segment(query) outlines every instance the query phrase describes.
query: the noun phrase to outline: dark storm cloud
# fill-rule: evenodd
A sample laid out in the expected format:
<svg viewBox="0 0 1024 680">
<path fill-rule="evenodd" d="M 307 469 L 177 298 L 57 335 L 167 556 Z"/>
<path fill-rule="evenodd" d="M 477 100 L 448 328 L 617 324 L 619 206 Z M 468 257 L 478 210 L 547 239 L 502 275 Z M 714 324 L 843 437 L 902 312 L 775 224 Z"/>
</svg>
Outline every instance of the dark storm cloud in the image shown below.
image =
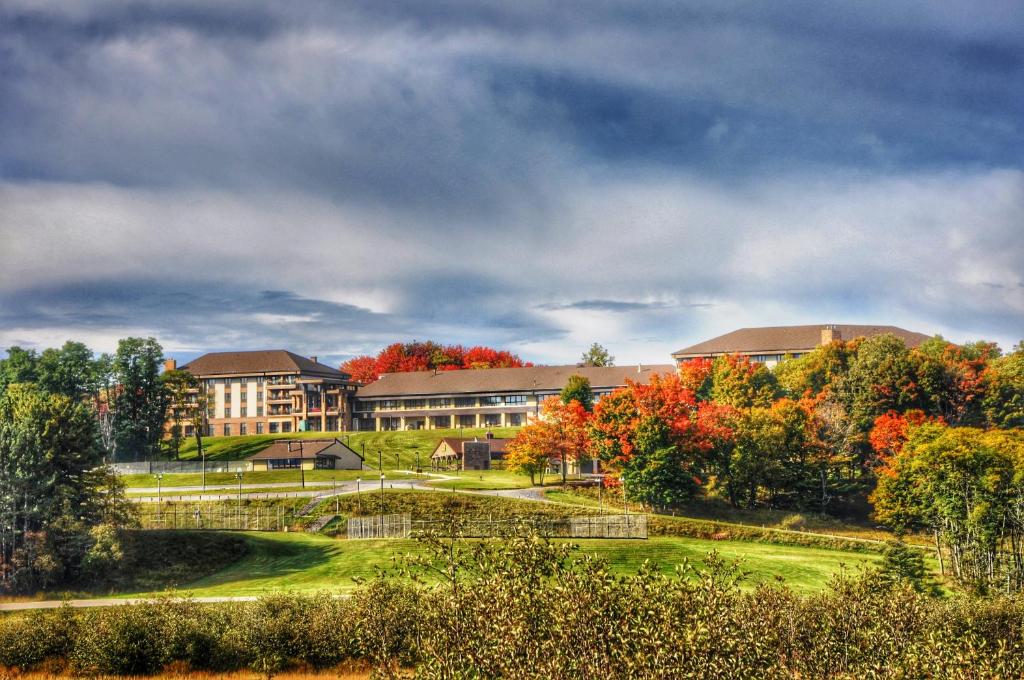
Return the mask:
<svg viewBox="0 0 1024 680">
<path fill-rule="evenodd" d="M 0 336 L 38 342 L 88 329 L 104 342 L 121 329 L 152 330 L 187 348 L 294 344 L 324 354 L 362 351 L 391 340 L 434 335 L 442 341 L 506 343 L 544 359 L 573 357 L 596 336 L 618 338 L 636 350 L 612 349 L 622 358 L 654 359 L 704 332 L 757 323 L 874 321 L 1011 337 L 1024 325 L 1023 253 L 1019 244 L 1024 144 L 1024 5 L 1016 2 L 970 3 L 941 0 L 752 3 L 718 0 L 565 3 L 367 0 L 335 2 L 81 0 L 49 5 L 13 0 L 0 6 Z"/>
</svg>

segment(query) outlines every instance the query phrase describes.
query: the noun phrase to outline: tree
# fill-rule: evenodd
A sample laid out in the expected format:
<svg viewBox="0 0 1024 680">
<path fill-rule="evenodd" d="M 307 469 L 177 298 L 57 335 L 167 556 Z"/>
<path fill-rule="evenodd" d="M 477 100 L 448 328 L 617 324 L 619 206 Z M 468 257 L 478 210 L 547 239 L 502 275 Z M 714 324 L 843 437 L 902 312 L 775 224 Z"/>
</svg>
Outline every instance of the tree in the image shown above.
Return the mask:
<svg viewBox="0 0 1024 680">
<path fill-rule="evenodd" d="M 18 346 L 13 346 L 7 349 L 7 358 L 0 360 L 0 395 L 10 384 L 25 383 L 33 383 L 37 380 L 38 358 L 34 350 L 26 350 Z"/>
<path fill-rule="evenodd" d="M 817 397 L 827 391 L 839 377 L 846 373 L 850 359 L 854 354 L 860 341 L 845 342 L 838 340 L 818 347 L 798 358 L 786 357 L 774 367 L 773 372 L 783 393 L 794 400 L 808 397 Z"/>
<path fill-rule="evenodd" d="M 543 485 L 551 453 L 557 450 L 559 445 L 557 429 L 552 423 L 540 421 L 530 424 L 520 429 L 506 447 L 505 461 L 510 470 L 530 475 L 531 485 L 536 483 L 538 477 L 541 485 Z"/>
<path fill-rule="evenodd" d="M 61 394 L 76 400 L 93 395 L 97 392 L 97 370 L 92 351 L 82 343 L 68 340 L 60 349 L 49 348 L 43 351 L 38 360 L 38 385 L 45 391 L 56 394 Z"/>
<path fill-rule="evenodd" d="M 367 384 L 375 381 L 385 373 L 443 370 L 478 369 L 532 366 L 529 362 L 524 362 L 516 355 L 510 352 L 481 346 L 466 348 L 461 345 L 444 345 L 431 341 L 408 343 L 394 343 L 381 350 L 375 357 L 366 355 L 355 357 L 342 365 L 341 370 L 352 375 L 353 379 Z"/>
<path fill-rule="evenodd" d="M 561 400 L 563 404 L 567 404 L 574 400 L 578 402 L 588 411 L 592 411 L 594 402 L 594 396 L 591 388 L 591 384 L 588 378 L 575 374 L 570 376 L 560 395 Z"/>
<path fill-rule="evenodd" d="M 48 586 L 73 574 L 88 544 L 86 538 L 89 526 L 106 522 L 124 522 L 131 515 L 117 486 L 110 488 L 106 470 L 101 466 L 103 453 L 99 445 L 96 420 L 87 405 L 63 395 L 47 394 L 30 383 L 10 387 L 0 399 L 0 558 L 0 581 L 7 589 L 26 590 Z"/>
<path fill-rule="evenodd" d="M 169 452 L 176 461 L 179 457 L 181 443 L 184 437 L 183 425 L 187 424 L 192 428 L 196 441 L 198 451 L 202 452 L 202 436 L 201 431 L 205 422 L 206 399 L 204 395 L 200 394 L 200 383 L 197 377 L 187 371 L 176 369 L 163 372 L 161 379 L 168 402 L 168 437 L 165 442 Z"/>
<path fill-rule="evenodd" d="M 575 400 L 565 403 L 555 397 L 551 397 L 542 402 L 541 413 L 543 421 L 552 426 L 556 448 L 551 452 L 560 460 L 563 484 L 567 481 L 568 465 L 570 461 L 580 462 L 586 455 L 589 447 L 589 437 L 588 424 L 591 416 L 581 403 Z"/>
<path fill-rule="evenodd" d="M 977 425 L 983 422 L 983 399 L 985 392 L 984 373 L 989 360 L 998 354 L 998 347 L 992 343 L 976 342 L 961 346 L 948 342 L 939 335 L 926 341 L 912 351 L 911 356 L 915 363 L 916 383 L 918 388 L 921 407 L 927 414 L 940 417 L 951 425 Z"/>
<path fill-rule="evenodd" d="M 705 401 L 710 399 L 712 387 L 712 375 L 714 360 L 707 358 L 695 358 L 679 362 L 678 371 L 682 385 L 695 394 L 698 400 Z"/>
<path fill-rule="evenodd" d="M 736 354 L 717 357 L 712 364 L 710 394 L 711 400 L 738 408 L 767 407 L 775 400 L 778 390 L 774 376 L 763 364 L 750 361 L 748 357 Z"/>
<path fill-rule="evenodd" d="M 909 585 L 918 592 L 935 593 L 937 589 L 930 581 L 923 554 L 921 550 L 908 545 L 900 538 L 888 541 L 882 551 L 883 558 L 878 570 L 884 582 L 895 585 L 902 584 Z"/>
<path fill-rule="evenodd" d="M 857 346 L 855 355 L 850 361 L 848 371 L 832 385 L 837 397 L 842 402 L 851 419 L 861 431 L 866 432 L 871 428 L 874 419 L 890 410 L 900 412 L 921 406 L 914 362 L 902 339 L 889 333 L 864 340 Z"/>
<path fill-rule="evenodd" d="M 119 341 L 113 364 L 113 369 L 116 385 L 111 403 L 115 456 L 123 458 L 127 456 L 137 460 L 159 457 L 168 403 L 167 394 L 159 373 L 163 355 L 162 348 L 154 338 L 127 338 Z"/>
<path fill-rule="evenodd" d="M 581 359 L 583 366 L 598 367 L 607 367 L 614 366 L 614 356 L 610 355 L 607 349 L 595 341 L 587 351 L 583 353 Z"/>
<path fill-rule="evenodd" d="M 1024 427 L 1024 341 L 1012 353 L 992 360 L 984 371 L 985 392 L 982 398 L 982 409 L 986 420 L 991 426 L 1001 428 L 1017 428 Z"/>
</svg>

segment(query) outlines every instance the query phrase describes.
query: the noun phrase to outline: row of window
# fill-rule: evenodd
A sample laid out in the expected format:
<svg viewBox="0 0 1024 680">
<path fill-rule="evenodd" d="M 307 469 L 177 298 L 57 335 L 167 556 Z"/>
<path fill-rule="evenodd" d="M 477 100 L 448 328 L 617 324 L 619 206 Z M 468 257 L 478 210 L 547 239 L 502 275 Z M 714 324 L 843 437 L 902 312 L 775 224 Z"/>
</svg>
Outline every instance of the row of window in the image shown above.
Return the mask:
<svg viewBox="0 0 1024 680">
<path fill-rule="evenodd" d="M 357 407 L 358 411 L 372 411 L 405 410 L 431 408 L 465 408 L 499 406 L 521 406 L 527 403 L 527 395 L 490 395 L 478 398 L 474 397 L 441 398 L 423 399 L 393 399 L 374 401 L 360 401 Z"/>
<path fill-rule="evenodd" d="M 405 418 L 404 430 L 418 430 L 430 427 L 434 429 L 460 427 L 472 428 L 477 427 L 476 415 L 465 415 L 447 416 L 433 416 L 426 418 Z M 381 430 L 394 431 L 403 429 L 402 419 L 398 417 L 383 417 L 379 419 Z M 502 414 L 483 414 L 481 418 L 480 427 L 503 427 Z M 518 413 L 505 414 L 505 426 L 518 427 L 526 424 L 526 414 Z M 375 423 L 371 421 L 364 421 L 365 425 L 357 429 L 373 429 Z"/>
</svg>

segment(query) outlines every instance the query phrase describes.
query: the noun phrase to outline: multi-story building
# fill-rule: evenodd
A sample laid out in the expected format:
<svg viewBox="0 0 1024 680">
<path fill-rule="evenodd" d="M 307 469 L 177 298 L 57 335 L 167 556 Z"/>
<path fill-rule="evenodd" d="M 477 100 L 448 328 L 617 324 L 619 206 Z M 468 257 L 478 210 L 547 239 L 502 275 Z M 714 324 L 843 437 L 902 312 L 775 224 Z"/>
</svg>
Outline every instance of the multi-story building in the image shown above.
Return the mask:
<svg viewBox="0 0 1024 680">
<path fill-rule="evenodd" d="M 545 398 L 559 394 L 572 374 L 588 378 L 596 399 L 624 385 L 627 380 L 646 383 L 652 375 L 672 374 L 675 369 L 670 365 L 611 367 L 547 366 L 385 374 L 377 381 L 358 390 L 354 407 L 353 428 L 359 430 L 390 430 L 495 427 L 521 426 L 539 417 L 540 405 Z"/>
<path fill-rule="evenodd" d="M 301 431 L 335 431 L 349 429 L 351 425 L 351 402 L 358 384 L 350 380 L 350 376 L 317 361 L 317 357 L 306 358 L 284 350 L 221 352 L 205 354 L 181 367 L 199 379 L 196 402 L 205 405 L 205 436 L 218 436 L 285 433 Z M 185 437 L 193 434 L 191 424 L 185 423 L 183 427 Z M 173 370 L 177 363 L 172 359 L 166 362 L 165 369 Z"/>
<path fill-rule="evenodd" d="M 743 328 L 682 349 L 672 354 L 677 363 L 696 358 L 712 358 L 736 353 L 748 357 L 753 361 L 772 367 L 787 356 L 796 358 L 819 346 L 838 340 L 849 340 L 886 334 L 892 334 L 902 339 L 908 347 L 916 347 L 930 337 L 926 335 L 892 326 L 828 324 L 753 328 Z"/>
</svg>

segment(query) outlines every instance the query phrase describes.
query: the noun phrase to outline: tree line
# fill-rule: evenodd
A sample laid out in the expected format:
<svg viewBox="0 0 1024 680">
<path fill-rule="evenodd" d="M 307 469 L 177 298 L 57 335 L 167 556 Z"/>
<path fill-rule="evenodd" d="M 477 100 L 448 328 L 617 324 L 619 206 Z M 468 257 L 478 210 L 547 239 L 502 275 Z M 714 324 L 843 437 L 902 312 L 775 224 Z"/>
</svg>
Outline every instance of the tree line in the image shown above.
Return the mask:
<svg viewBox="0 0 1024 680">
<path fill-rule="evenodd" d="M 952 574 L 975 585 L 1019 589 L 1024 580 L 1024 457 L 1019 454 L 1024 414 L 1024 342 L 1005 355 L 994 343 L 980 342 L 957 345 L 937 336 L 912 349 L 893 334 L 825 344 L 798 358 L 787 358 L 771 369 L 740 354 L 686 361 L 675 374 L 654 377 L 647 383 L 630 383 L 595 403 L 584 380 L 577 375 L 560 396 L 542 404 L 542 419 L 522 429 L 509 445 L 509 465 L 528 473 L 542 473 L 551 458 L 564 467 L 566 461 L 597 458 L 610 474 L 608 483 L 622 486 L 629 498 L 661 508 L 680 507 L 697 496 L 720 496 L 736 507 L 761 507 L 864 516 L 874 509 L 875 518 L 900 531 L 929 531 L 949 554 Z"/>
</svg>

